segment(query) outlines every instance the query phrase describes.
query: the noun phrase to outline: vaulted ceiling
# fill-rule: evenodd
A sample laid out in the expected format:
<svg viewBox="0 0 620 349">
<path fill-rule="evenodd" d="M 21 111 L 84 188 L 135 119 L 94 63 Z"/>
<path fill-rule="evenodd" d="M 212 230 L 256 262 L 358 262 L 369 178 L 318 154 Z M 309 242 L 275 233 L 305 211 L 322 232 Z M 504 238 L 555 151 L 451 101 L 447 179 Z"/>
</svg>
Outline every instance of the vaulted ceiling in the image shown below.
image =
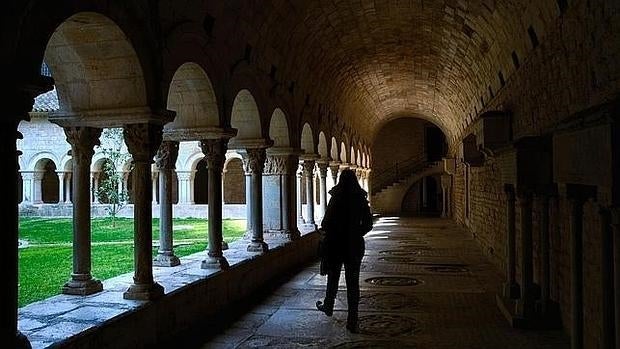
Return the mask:
<svg viewBox="0 0 620 349">
<path fill-rule="evenodd" d="M 372 135 L 383 122 L 401 116 L 421 117 L 439 125 L 449 136 L 453 136 L 468 123 L 468 116 L 482 108 L 481 97 L 488 102 L 490 96 L 489 87 L 496 92 L 500 87 L 498 73 L 508 76 L 512 67 L 511 51 L 523 57 L 531 47 L 527 30 L 530 25 L 541 35 L 547 25 L 545 18 L 556 18 L 558 11 L 556 1 L 504 0 L 321 0 L 304 1 L 279 0 L 275 1 L 246 1 L 237 8 L 229 8 L 228 14 L 234 12 L 238 17 L 230 33 L 231 37 L 246 37 L 265 61 L 277 67 L 279 76 L 299 82 L 316 100 L 325 101 L 364 135 Z"/>
</svg>

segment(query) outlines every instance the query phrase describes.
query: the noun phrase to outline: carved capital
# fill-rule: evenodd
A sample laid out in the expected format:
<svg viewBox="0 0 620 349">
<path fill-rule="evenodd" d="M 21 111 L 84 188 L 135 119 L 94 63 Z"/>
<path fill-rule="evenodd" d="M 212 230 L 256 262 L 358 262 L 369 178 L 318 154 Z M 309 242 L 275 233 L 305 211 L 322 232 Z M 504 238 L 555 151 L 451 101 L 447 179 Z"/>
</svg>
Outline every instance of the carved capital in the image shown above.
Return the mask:
<svg viewBox="0 0 620 349">
<path fill-rule="evenodd" d="M 72 146 L 71 153 L 73 164 L 90 164 L 92 157 L 94 154 L 94 146 L 100 144 L 99 138 L 102 132 L 102 129 L 89 127 L 66 127 L 64 130 L 67 142 Z"/>
<path fill-rule="evenodd" d="M 288 155 L 268 155 L 265 163 L 264 174 L 269 175 L 283 175 L 289 173 L 289 167 L 288 165 L 289 159 Z"/>
<path fill-rule="evenodd" d="M 149 124 L 142 123 L 144 124 L 131 124 L 125 126 L 123 132 L 125 141 L 129 151 L 133 158 L 133 162 L 152 163 L 152 160 L 160 145 L 162 140 L 162 131 L 163 127 L 161 125 Z"/>
<path fill-rule="evenodd" d="M 327 176 L 327 172 L 329 167 L 329 163 L 325 162 L 317 162 L 317 166 L 319 171 L 319 174 L 321 178 L 326 178 Z"/>
<path fill-rule="evenodd" d="M 264 169 L 266 157 L 266 150 L 263 148 L 250 148 L 246 149 L 243 159 L 244 170 L 247 175 L 256 174 L 262 174 Z"/>
<path fill-rule="evenodd" d="M 160 146 L 155 157 L 155 163 L 159 169 L 176 169 L 175 165 L 178 157 L 179 147 L 179 142 L 171 141 L 163 141 Z"/>
<path fill-rule="evenodd" d="M 315 161 L 313 160 L 304 160 L 302 165 L 303 167 L 303 172 L 304 176 L 308 177 L 312 177 L 314 174 L 315 165 Z"/>
<path fill-rule="evenodd" d="M 205 156 L 207 163 L 207 167 L 216 171 L 222 172 L 224 166 L 225 160 L 225 156 L 227 149 L 227 140 L 221 139 L 205 139 L 200 141 L 200 146 L 202 151 Z"/>
</svg>

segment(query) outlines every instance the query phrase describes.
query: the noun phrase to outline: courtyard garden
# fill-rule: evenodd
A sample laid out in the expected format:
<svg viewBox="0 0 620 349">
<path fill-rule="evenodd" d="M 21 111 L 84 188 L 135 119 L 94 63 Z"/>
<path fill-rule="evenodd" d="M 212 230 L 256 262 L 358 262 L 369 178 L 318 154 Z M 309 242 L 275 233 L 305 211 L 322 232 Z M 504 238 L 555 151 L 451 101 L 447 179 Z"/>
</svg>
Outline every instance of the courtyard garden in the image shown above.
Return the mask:
<svg viewBox="0 0 620 349">
<path fill-rule="evenodd" d="M 72 271 L 72 218 L 42 218 L 20 217 L 19 279 L 19 307 L 59 294 L 62 287 L 69 279 Z M 116 218 L 114 225 L 111 218 L 93 218 L 92 223 L 92 273 L 95 278 L 102 280 L 133 271 L 133 218 Z M 173 220 L 175 254 L 180 257 L 205 250 L 207 242 L 207 219 L 181 218 Z M 229 243 L 241 238 L 245 231 L 246 220 L 223 220 L 223 240 Z M 159 243 L 159 219 L 153 219 L 153 242 Z M 157 247 L 153 247 L 153 254 L 157 254 Z"/>
</svg>

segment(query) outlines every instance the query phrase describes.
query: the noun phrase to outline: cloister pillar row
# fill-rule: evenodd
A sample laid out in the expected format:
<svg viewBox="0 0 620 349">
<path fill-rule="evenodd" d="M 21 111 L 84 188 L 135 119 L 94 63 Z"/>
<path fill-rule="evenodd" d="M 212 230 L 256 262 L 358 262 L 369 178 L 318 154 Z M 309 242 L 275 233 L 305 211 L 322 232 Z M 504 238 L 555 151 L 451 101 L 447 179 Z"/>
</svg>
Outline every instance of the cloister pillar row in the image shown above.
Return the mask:
<svg viewBox="0 0 620 349">
<path fill-rule="evenodd" d="M 302 197 L 302 186 L 303 170 L 303 166 L 299 163 L 295 164 L 296 184 L 296 210 L 297 214 L 296 221 L 300 224 L 304 224 L 303 212 Z"/>
<path fill-rule="evenodd" d="M 264 242 L 263 233 L 263 208 L 262 185 L 262 177 L 266 156 L 266 152 L 265 148 L 246 148 L 246 160 L 244 164 L 246 168 L 246 173 L 249 173 L 251 194 L 250 197 L 250 215 L 247 220 L 251 221 L 250 227 L 251 241 L 247 248 L 248 252 L 266 252 L 269 246 Z"/>
<path fill-rule="evenodd" d="M 90 168 L 95 145 L 98 145 L 102 129 L 86 127 L 66 127 L 65 132 L 67 141 L 71 146 L 73 173 L 73 267 L 72 279 L 63 286 L 62 292 L 66 294 L 86 295 L 98 292 L 103 289 L 101 281 L 93 279 L 91 272 L 91 216 L 90 189 Z"/>
<path fill-rule="evenodd" d="M 323 217 L 326 211 L 327 205 L 327 173 L 329 165 L 329 161 L 324 159 L 320 159 L 322 160 L 317 161 L 317 165 L 319 174 L 320 182 L 320 196 L 319 213 L 319 217 Z"/>
<path fill-rule="evenodd" d="M 268 149 L 264 172 L 263 183 L 265 201 L 264 206 L 264 216 L 265 232 L 276 235 L 275 237 L 293 240 L 300 236 L 297 226 L 297 208 L 295 204 L 295 196 L 297 192 L 295 188 L 296 175 L 295 174 L 298 162 L 298 152 L 290 148 L 283 148 L 277 147 Z"/>
<path fill-rule="evenodd" d="M 200 146 L 207 162 L 208 174 L 208 247 L 207 258 L 202 261 L 201 268 L 206 269 L 211 268 L 226 269 L 230 266 L 223 254 L 222 209 L 222 176 L 225 160 L 225 156 L 227 149 L 228 138 L 221 139 L 206 139 L 201 141 Z"/>
<path fill-rule="evenodd" d="M 179 142 L 171 141 L 163 141 L 156 155 L 155 160 L 159 172 L 160 222 L 160 245 L 158 253 L 153 262 L 156 266 L 170 267 L 180 265 L 180 260 L 173 252 L 173 221 L 172 189 L 175 166 L 178 156 L 179 146 Z"/>
<path fill-rule="evenodd" d="M 154 156 L 162 141 L 162 126 L 154 124 L 132 124 L 124 126 L 124 137 L 129 151 L 132 156 L 134 166 L 132 178 L 132 185 L 134 205 L 134 262 L 135 270 L 133 283 L 123 295 L 125 299 L 150 300 L 158 298 L 163 295 L 163 287 L 153 280 L 152 259 L 152 187 L 151 163 Z"/>
<path fill-rule="evenodd" d="M 314 159 L 303 159 L 303 176 L 305 177 L 306 193 L 306 210 L 305 225 L 313 230 L 317 229 L 316 228 L 314 213 L 314 176 L 315 164 L 316 164 Z"/>
</svg>

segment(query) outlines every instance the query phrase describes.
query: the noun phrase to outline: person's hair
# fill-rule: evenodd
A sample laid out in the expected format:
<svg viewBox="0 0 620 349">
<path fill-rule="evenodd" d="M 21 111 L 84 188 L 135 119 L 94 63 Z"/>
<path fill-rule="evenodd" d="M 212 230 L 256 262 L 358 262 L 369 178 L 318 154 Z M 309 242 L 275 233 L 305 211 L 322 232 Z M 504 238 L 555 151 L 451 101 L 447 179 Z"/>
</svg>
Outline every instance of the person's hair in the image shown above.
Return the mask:
<svg viewBox="0 0 620 349">
<path fill-rule="evenodd" d="M 338 184 L 342 189 L 351 192 L 361 192 L 365 194 L 365 191 L 361 187 L 358 181 L 354 171 L 350 169 L 346 169 L 341 172 Z"/>
</svg>

